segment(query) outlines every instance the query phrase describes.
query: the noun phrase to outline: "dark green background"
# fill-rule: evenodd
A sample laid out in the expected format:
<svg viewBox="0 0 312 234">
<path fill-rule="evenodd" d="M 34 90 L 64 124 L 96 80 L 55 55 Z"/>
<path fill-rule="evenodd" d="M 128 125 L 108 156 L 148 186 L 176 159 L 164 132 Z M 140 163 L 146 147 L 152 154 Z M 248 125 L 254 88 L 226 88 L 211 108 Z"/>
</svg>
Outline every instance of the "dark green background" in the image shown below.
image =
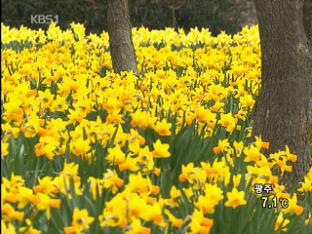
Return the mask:
<svg viewBox="0 0 312 234">
<path fill-rule="evenodd" d="M 184 28 L 187 32 L 189 28 L 197 26 L 198 28 L 207 27 L 215 34 L 223 30 L 230 34 L 239 31 L 243 25 L 253 23 L 255 18 L 254 8 L 251 0 L 129 0 L 130 15 L 133 26 L 139 26 L 143 25 L 151 29 L 160 29 L 173 26 L 173 15 L 172 6 L 176 6 L 175 14 L 176 22 L 176 27 Z M 107 0 L 12 0 L 1 0 L 2 6 L 2 14 L 1 18 L 2 22 L 8 25 L 17 27 L 23 25 L 33 28 L 46 28 L 46 25 L 38 24 L 31 24 L 31 15 L 40 14 L 47 14 L 58 15 L 59 19 L 59 24 L 62 28 L 66 28 L 72 21 L 84 23 L 88 31 L 99 33 L 106 29 L 106 10 Z"/>
</svg>

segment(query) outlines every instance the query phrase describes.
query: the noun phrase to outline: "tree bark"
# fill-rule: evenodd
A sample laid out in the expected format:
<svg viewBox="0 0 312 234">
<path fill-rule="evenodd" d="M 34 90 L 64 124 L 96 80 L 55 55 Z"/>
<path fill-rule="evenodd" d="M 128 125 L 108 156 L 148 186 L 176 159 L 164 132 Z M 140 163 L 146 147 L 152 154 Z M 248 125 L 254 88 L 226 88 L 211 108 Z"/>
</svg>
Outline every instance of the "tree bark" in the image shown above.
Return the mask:
<svg viewBox="0 0 312 234">
<path fill-rule="evenodd" d="M 310 49 L 312 48 L 312 0 L 305 0 L 304 3 L 303 14 L 304 14 L 303 18 L 305 31 L 308 38 Z"/>
<path fill-rule="evenodd" d="M 287 176 L 288 181 L 292 182 L 301 180 L 307 171 L 310 169 L 312 160 L 309 151 L 311 139 L 311 112 L 312 108 L 311 104 L 312 96 L 312 62 L 311 49 L 308 45 L 307 27 L 304 27 L 303 20 L 303 12 L 304 0 L 254 0 L 258 18 L 261 44 L 262 62 L 262 84 L 256 101 L 253 131 L 254 136 L 261 135 L 263 139 L 270 142 L 270 149 L 268 153 L 274 152 L 285 149 L 285 145 L 289 146 L 291 151 L 298 156 L 297 162 L 293 166 L 293 172 Z"/>
<path fill-rule="evenodd" d="M 130 19 L 128 5 L 128 0 L 108 0 L 107 13 L 108 32 L 109 36 L 110 53 L 111 55 L 113 68 L 116 73 L 123 71 L 130 71 L 137 72 L 137 66 L 135 52 L 132 40 L 131 24 Z"/>
</svg>

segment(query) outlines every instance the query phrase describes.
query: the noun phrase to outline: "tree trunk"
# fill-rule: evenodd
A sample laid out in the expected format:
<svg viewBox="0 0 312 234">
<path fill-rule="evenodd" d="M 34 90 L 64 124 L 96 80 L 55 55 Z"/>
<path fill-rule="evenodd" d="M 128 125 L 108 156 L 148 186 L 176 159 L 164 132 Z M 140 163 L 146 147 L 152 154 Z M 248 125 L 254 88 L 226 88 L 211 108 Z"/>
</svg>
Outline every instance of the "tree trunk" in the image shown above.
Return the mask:
<svg viewBox="0 0 312 234">
<path fill-rule="evenodd" d="M 107 13 L 108 30 L 109 38 L 110 51 L 114 72 L 118 73 L 121 71 L 130 71 L 137 72 L 137 65 L 136 61 L 135 52 L 132 40 L 131 24 L 130 19 L 128 5 L 128 0 L 108 0 Z"/>
<path fill-rule="evenodd" d="M 304 0 L 254 0 L 256 8 L 259 25 L 261 43 L 262 63 L 262 86 L 256 101 L 253 135 L 261 135 L 263 139 L 271 143 L 269 153 L 285 149 L 285 145 L 289 146 L 291 151 L 298 156 L 298 160 L 293 166 L 293 172 L 286 177 L 291 182 L 297 181 L 302 179 L 306 172 L 310 169 L 312 160 L 309 151 L 311 139 L 311 112 L 312 108 L 311 104 L 312 96 L 312 60 L 311 51 L 308 45 L 308 39 L 303 22 L 303 8 Z"/>
<path fill-rule="evenodd" d="M 304 6 L 303 10 L 304 16 L 303 15 L 304 25 L 305 31 L 308 38 L 309 43 L 310 47 L 311 50 L 312 46 L 312 0 L 305 0 L 304 2 Z"/>
</svg>

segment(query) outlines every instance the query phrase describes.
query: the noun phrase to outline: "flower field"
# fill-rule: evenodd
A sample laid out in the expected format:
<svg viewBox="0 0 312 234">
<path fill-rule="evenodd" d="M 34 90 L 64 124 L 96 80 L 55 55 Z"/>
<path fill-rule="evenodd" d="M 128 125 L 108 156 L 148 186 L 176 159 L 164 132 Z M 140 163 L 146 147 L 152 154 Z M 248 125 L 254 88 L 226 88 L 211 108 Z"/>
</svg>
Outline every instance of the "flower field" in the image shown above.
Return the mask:
<svg viewBox="0 0 312 234">
<path fill-rule="evenodd" d="M 291 153 L 288 147 L 267 157 L 263 155 L 271 143 L 262 141 L 261 137 L 252 138 L 252 111 L 260 85 L 260 46 L 257 26 L 246 28 L 234 36 L 222 33 L 215 37 L 206 29 L 193 29 L 188 33 L 171 29 L 149 31 L 144 28 L 133 29 L 133 38 L 138 64 L 139 75 L 128 72 L 113 74 L 109 50 L 108 35 L 105 31 L 100 35 L 86 34 L 83 25 L 72 23 L 70 29 L 62 30 L 52 23 L 47 30 L 32 30 L 22 27 L 18 29 L 2 25 L 1 102 L 1 225 L 3 234 L 20 233 L 76 234 L 81 233 L 124 233 L 128 234 L 171 233 L 213 234 L 244 233 L 262 234 L 277 233 L 312 233 L 312 167 L 301 183 L 292 188 L 287 187 L 280 176 L 293 170 L 288 162 L 296 162 L 297 156 Z"/>
</svg>

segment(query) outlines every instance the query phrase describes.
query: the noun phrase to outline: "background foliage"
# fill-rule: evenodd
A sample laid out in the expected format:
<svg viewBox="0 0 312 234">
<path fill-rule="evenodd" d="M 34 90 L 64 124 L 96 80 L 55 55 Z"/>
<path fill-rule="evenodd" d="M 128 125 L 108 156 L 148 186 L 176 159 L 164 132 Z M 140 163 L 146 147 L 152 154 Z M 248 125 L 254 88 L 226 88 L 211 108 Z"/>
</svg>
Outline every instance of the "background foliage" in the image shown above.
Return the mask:
<svg viewBox="0 0 312 234">
<path fill-rule="evenodd" d="M 254 7 L 251 0 L 160 0 L 129 0 L 131 20 L 134 26 L 139 26 L 143 25 L 151 29 L 162 29 L 166 27 L 179 27 L 183 28 L 187 31 L 192 27 L 198 26 L 198 28 L 207 27 L 215 34 L 223 30 L 229 33 L 234 33 L 239 31 L 243 25 L 254 23 L 255 17 Z M 1 0 L 2 6 L 2 14 L 1 19 L 4 24 L 17 27 L 23 25 L 33 28 L 46 27 L 48 25 L 36 24 L 31 24 L 31 14 L 50 14 L 59 16 L 59 25 L 63 28 L 67 28 L 72 21 L 83 23 L 86 27 L 87 31 L 96 32 L 100 32 L 106 29 L 106 11 L 107 1 L 93 0 L 68 0 L 64 1 L 60 0 L 47 1 L 41 0 Z"/>
</svg>

